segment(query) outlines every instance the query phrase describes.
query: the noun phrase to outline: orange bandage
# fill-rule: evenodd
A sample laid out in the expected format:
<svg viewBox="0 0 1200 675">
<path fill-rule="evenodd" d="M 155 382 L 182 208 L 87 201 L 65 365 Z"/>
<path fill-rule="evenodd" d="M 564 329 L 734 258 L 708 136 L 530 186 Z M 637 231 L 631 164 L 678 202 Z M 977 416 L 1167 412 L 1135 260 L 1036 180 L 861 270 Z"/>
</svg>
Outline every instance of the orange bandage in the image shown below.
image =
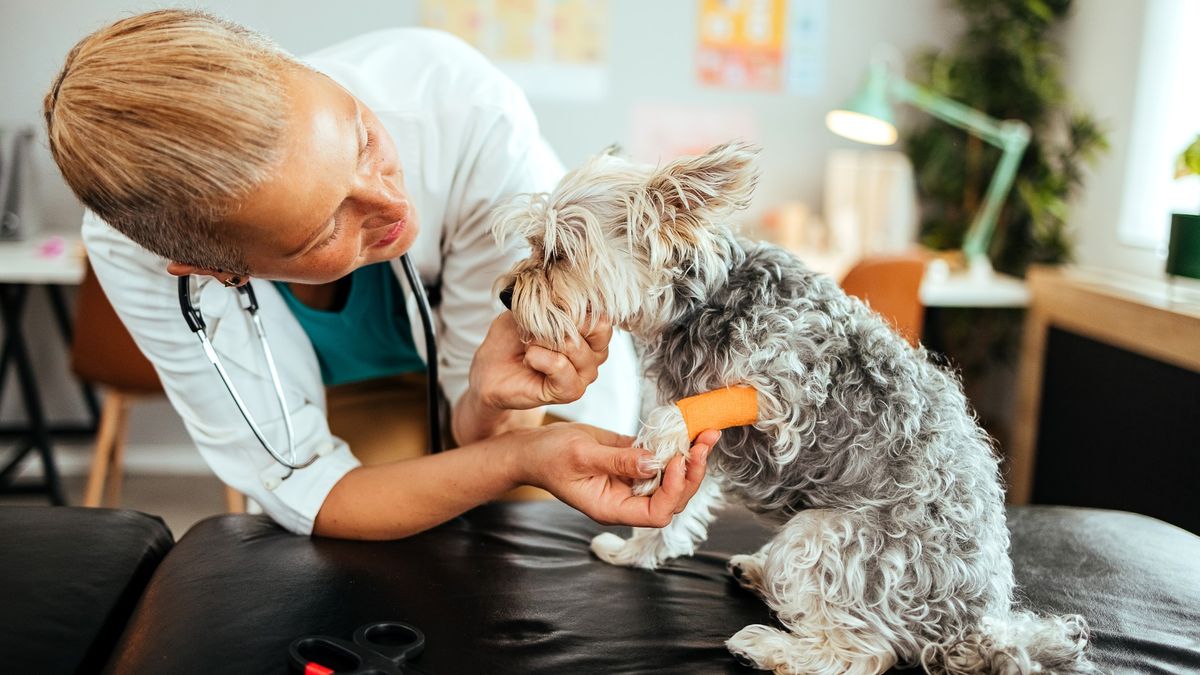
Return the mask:
<svg viewBox="0 0 1200 675">
<path fill-rule="evenodd" d="M 732 427 L 753 424 L 758 420 L 757 390 L 747 386 L 736 386 L 716 390 L 681 399 L 675 403 L 680 410 L 687 429 L 689 440 L 694 440 L 699 433 L 707 429 L 716 429 L 721 430 Z"/>
</svg>

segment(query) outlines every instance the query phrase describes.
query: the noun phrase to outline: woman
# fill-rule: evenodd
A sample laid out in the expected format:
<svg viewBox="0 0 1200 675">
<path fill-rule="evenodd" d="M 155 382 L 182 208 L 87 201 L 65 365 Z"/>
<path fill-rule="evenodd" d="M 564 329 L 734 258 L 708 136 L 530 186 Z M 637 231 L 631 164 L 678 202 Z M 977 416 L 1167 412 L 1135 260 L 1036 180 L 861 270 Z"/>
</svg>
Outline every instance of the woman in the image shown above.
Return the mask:
<svg viewBox="0 0 1200 675">
<path fill-rule="evenodd" d="M 716 432 L 703 434 L 687 464 L 678 459 L 665 469 L 662 489 L 648 499 L 631 496 L 629 480 L 650 475 L 628 437 L 584 424 L 541 425 L 546 404 L 565 404 L 564 417 L 602 408 L 617 423 L 633 408 L 632 363 L 607 364 L 613 330 L 603 321 L 562 354 L 522 342 L 491 291 L 493 281 L 522 252 L 499 249 L 486 228 L 489 208 L 516 193 L 547 190 L 562 172 L 520 91 L 469 47 L 445 34 L 415 29 L 380 31 L 336 45 L 300 62 L 252 31 L 200 12 L 165 10 L 124 19 L 84 39 L 70 52 L 43 105 L 51 151 L 68 184 L 88 209 L 82 231 L 92 265 L 116 310 L 156 370 L 201 453 L 223 481 L 248 495 L 281 524 L 295 532 L 354 538 L 393 538 L 419 532 L 522 484 L 540 486 L 600 522 L 662 526 L 695 494 Z M 406 437 L 391 419 L 423 420 L 423 411 L 369 403 L 424 367 L 415 303 L 396 280 L 397 258 L 407 252 L 426 282 L 437 281 L 440 385 L 450 406 L 455 450 L 399 460 Z M 270 458 L 254 437 L 178 312 L 175 278 L 189 274 L 214 347 L 269 439 L 282 439 L 284 426 L 264 360 L 233 287 L 253 282 L 295 428 L 297 459 L 319 456 L 311 466 L 291 473 Z M 385 385 L 356 391 L 356 400 L 367 399 L 366 422 L 345 427 L 361 440 L 349 444 L 330 431 L 325 397 L 365 382 Z M 596 396 L 601 363 L 613 385 Z"/>
</svg>

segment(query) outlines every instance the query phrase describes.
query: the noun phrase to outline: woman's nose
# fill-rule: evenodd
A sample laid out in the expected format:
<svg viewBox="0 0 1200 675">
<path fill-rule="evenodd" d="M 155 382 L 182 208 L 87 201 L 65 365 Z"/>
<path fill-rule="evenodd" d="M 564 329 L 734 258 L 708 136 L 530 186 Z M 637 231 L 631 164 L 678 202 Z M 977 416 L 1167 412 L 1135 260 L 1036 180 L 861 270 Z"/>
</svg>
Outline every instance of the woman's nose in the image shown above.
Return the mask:
<svg viewBox="0 0 1200 675">
<path fill-rule="evenodd" d="M 384 174 L 376 172 L 361 178 L 357 191 L 358 200 L 366 209 L 375 210 L 392 210 L 402 203 L 407 203 L 406 196 L 399 184 L 399 174 Z"/>
</svg>

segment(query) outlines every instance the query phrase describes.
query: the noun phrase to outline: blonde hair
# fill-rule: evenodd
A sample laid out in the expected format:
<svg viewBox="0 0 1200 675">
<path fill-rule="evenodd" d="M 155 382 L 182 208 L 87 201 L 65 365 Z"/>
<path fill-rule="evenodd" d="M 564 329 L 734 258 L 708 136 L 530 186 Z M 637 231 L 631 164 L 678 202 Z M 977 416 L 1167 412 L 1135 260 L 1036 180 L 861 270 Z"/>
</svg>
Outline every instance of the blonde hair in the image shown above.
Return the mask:
<svg viewBox="0 0 1200 675">
<path fill-rule="evenodd" d="M 215 227 L 280 161 L 287 98 L 281 76 L 284 67 L 301 65 L 267 38 L 237 24 L 196 10 L 161 10 L 126 18 L 85 37 L 70 51 L 43 104 L 51 152 L 66 181 L 83 204 L 136 243 L 165 258 L 197 266 L 247 273 L 244 256 L 228 235 L 222 237 Z"/>
</svg>

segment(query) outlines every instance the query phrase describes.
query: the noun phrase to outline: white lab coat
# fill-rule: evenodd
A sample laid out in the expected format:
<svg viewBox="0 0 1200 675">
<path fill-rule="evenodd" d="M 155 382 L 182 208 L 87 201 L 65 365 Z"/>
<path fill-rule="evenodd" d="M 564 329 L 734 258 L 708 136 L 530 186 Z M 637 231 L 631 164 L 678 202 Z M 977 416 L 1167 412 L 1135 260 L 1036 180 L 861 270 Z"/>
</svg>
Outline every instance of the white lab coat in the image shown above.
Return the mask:
<svg viewBox="0 0 1200 675">
<path fill-rule="evenodd" d="M 516 245 L 502 250 L 489 233 L 487 215 L 490 208 L 512 194 L 550 190 L 562 173 L 561 165 L 538 131 L 536 120 L 521 91 L 473 49 L 450 35 L 425 29 L 392 29 L 367 34 L 325 49 L 303 60 L 343 85 L 372 109 L 393 137 L 406 175 L 406 186 L 422 227 L 409 255 L 425 283 L 440 282 L 443 300 L 435 312 L 442 389 L 453 404 L 466 392 L 469 365 L 493 318 L 503 310 L 491 289 L 496 278 L 526 253 Z M 315 516 L 331 488 L 358 463 L 344 441 L 331 435 L 327 426 L 324 389 L 316 356 L 307 336 L 270 282 L 253 281 L 260 309 L 294 423 L 298 459 L 321 453 L 320 460 L 280 482 L 287 470 L 273 461 L 255 438 L 180 314 L 175 279 L 164 271 L 167 261 L 144 250 L 88 211 L 81 227 L 91 263 L 113 306 L 156 369 L 170 399 L 203 457 L 223 481 L 248 495 L 285 528 L 310 534 Z M 199 287 L 193 296 L 206 321 L 211 342 L 256 419 L 276 448 L 287 450 L 282 417 L 253 328 L 233 291 L 206 277 L 192 282 Z M 637 427 L 638 379 L 629 335 L 617 332 L 598 378 L 579 402 L 550 409 L 557 415 L 630 434 Z M 398 260 L 391 264 L 404 289 L 416 346 L 425 358 L 422 321 Z"/>
</svg>

